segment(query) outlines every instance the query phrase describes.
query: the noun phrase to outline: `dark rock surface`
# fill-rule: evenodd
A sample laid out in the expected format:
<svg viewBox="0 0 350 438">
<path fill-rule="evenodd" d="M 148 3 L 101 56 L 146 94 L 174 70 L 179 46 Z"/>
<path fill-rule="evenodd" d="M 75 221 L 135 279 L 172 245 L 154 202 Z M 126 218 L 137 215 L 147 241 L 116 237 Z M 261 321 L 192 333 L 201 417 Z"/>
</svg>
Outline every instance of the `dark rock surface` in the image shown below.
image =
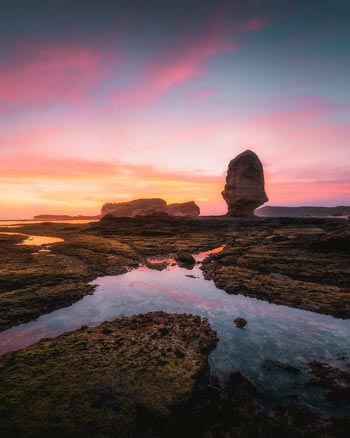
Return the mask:
<svg viewBox="0 0 350 438">
<path fill-rule="evenodd" d="M 164 312 L 154 312 L 130 317 L 120 318 L 95 327 L 85 328 L 52 339 L 46 340 L 19 352 L 6 355 L 0 359 L 0 435 L 4 437 L 135 437 L 167 436 L 162 434 L 173 428 L 173 422 L 183 423 L 182 418 L 196 392 L 198 384 L 206 378 L 208 368 L 207 357 L 218 341 L 216 335 L 207 322 L 196 316 L 185 314 L 172 315 Z"/>
<path fill-rule="evenodd" d="M 208 355 L 217 343 L 216 335 L 207 322 L 199 317 L 187 314 L 168 314 L 164 312 L 153 312 L 129 317 L 125 317 L 93 327 L 83 327 L 79 330 L 51 339 L 47 339 L 16 353 L 10 353 L 0 358 L 0 435 L 5 438 L 25 437 L 96 438 L 159 438 L 163 437 L 236 438 L 259 437 L 263 438 L 292 437 L 347 437 L 350 424 L 349 418 L 320 418 L 301 405 L 286 405 L 267 410 L 263 406 L 265 394 L 240 372 L 234 372 L 223 386 L 209 374 Z"/>
<path fill-rule="evenodd" d="M 192 267 L 194 266 L 196 262 L 193 256 L 189 253 L 184 251 L 181 251 L 176 254 L 175 259 L 180 266 L 185 266 Z"/>
<path fill-rule="evenodd" d="M 341 404 L 350 404 L 350 370 L 341 370 L 317 361 L 314 361 L 309 364 L 311 373 L 313 377 L 308 385 L 324 388 L 328 390 L 327 398 Z"/>
<path fill-rule="evenodd" d="M 250 217 L 254 216 L 254 210 L 268 200 L 264 187 L 264 178 L 263 167 L 257 155 L 249 150 L 240 154 L 229 163 L 226 180 L 226 184 L 222 195 L 228 206 L 228 215 L 234 217 Z"/>
<path fill-rule="evenodd" d="M 208 257 L 201 266 L 207 279 L 213 279 L 217 287 L 234 294 L 238 293 L 275 303 L 331 315 L 342 318 L 350 318 L 350 261 L 346 236 L 350 235 L 349 230 L 349 222 L 341 219 L 283 218 L 279 219 L 270 219 L 250 225 L 238 225 L 222 252 Z M 279 236 L 280 234 L 288 238 L 266 239 L 270 236 Z"/>
<path fill-rule="evenodd" d="M 311 243 L 310 247 L 321 250 L 326 251 L 335 251 L 349 255 L 350 253 L 350 229 L 345 227 L 343 230 L 338 230 L 334 232 L 321 237 L 316 241 Z"/>
</svg>

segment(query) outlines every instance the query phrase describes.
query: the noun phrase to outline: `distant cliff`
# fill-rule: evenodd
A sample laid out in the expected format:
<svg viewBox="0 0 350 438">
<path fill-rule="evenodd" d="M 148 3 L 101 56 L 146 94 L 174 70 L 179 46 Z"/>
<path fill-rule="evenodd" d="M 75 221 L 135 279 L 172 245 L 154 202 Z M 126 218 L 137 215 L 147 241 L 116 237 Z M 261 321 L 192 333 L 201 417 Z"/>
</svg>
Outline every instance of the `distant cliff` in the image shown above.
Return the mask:
<svg viewBox="0 0 350 438">
<path fill-rule="evenodd" d="M 311 216 L 315 217 L 322 216 L 345 216 L 350 215 L 350 206 L 324 207 L 314 207 L 310 206 L 292 207 L 266 206 L 256 210 L 255 213 L 256 216 L 265 217 L 296 217 Z"/>
<path fill-rule="evenodd" d="M 157 198 L 152 198 L 148 199 L 139 199 L 127 202 L 115 203 L 107 203 L 102 206 L 101 213 L 102 217 L 108 214 L 118 217 L 134 217 L 139 215 L 144 216 L 152 215 L 162 213 L 171 216 L 197 216 L 201 213 L 199 208 L 193 201 L 182 203 L 168 204 L 163 199 Z"/>
</svg>

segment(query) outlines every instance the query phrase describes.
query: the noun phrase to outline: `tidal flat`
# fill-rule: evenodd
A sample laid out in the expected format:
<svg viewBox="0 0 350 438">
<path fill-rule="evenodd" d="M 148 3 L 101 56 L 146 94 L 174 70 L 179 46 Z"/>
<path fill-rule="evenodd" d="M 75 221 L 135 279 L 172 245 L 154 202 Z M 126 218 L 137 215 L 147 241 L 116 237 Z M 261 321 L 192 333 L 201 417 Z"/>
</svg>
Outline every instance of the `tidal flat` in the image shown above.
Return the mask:
<svg viewBox="0 0 350 438">
<path fill-rule="evenodd" d="M 321 392 L 336 404 L 328 414 L 313 411 L 291 391 L 280 405 L 269 406 L 269 395 L 244 375 L 244 369 L 233 370 L 222 383 L 210 371 L 212 364 L 209 355 L 221 339 L 204 317 L 165 313 L 160 311 L 119 318 L 105 323 L 81 329 L 53 338 L 43 340 L 17 352 L 7 353 L 1 358 L 0 403 L 3 436 L 38 436 L 44 434 L 68 436 L 162 436 L 171 431 L 192 436 L 279 436 L 282 432 L 294 436 L 346 436 L 350 418 L 344 414 L 349 406 L 350 394 L 349 375 L 350 357 L 342 351 L 341 368 L 309 360 L 310 381 L 304 384 Z M 59 224 L 55 223 L 27 224 L 10 231 L 19 234 L 0 234 L 1 267 L 0 276 L 0 327 L 3 332 L 78 302 L 98 288 L 98 278 L 125 274 L 142 265 L 156 272 L 170 269 L 181 253 L 187 255 L 222 247 L 220 252 L 209 254 L 200 266 L 205 278 L 214 282 L 220 293 L 248 297 L 278 306 L 286 306 L 346 321 L 350 314 L 350 241 L 349 220 L 302 218 L 287 219 L 171 218 L 162 217 L 112 218 L 107 216 L 99 222 L 88 224 Z M 64 241 L 43 245 L 19 245 L 29 236 L 55 237 Z M 288 373 L 300 373 L 292 364 L 270 361 L 265 366 L 268 372 L 275 369 Z M 188 261 L 188 280 L 196 282 L 196 272 Z M 238 331 L 250 330 L 251 320 L 244 329 L 235 328 L 233 320 L 226 322 Z M 266 314 L 266 328 L 271 323 Z M 57 410 L 47 407 L 57 403 Z M 242 354 L 237 344 L 236 355 Z M 8 229 L 1 227 L 0 232 L 6 233 Z M 286 328 L 291 321 L 286 318 Z"/>
</svg>

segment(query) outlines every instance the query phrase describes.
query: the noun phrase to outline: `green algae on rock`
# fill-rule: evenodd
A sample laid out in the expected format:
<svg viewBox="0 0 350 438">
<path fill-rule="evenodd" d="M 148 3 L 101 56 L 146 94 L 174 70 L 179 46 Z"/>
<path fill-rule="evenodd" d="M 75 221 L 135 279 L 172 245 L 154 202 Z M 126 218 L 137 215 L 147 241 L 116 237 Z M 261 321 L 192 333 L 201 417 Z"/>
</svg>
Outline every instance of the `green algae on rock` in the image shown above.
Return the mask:
<svg viewBox="0 0 350 438">
<path fill-rule="evenodd" d="M 186 314 L 172 315 L 161 311 L 113 320 L 95 327 L 85 328 L 63 335 L 55 339 L 44 340 L 20 352 L 7 354 L 0 359 L 0 436 L 85 436 L 151 436 L 167 429 L 176 418 L 186 411 L 186 406 L 194 396 L 197 387 L 207 374 L 207 356 L 217 343 L 216 335 L 207 322 L 196 316 Z"/>
<path fill-rule="evenodd" d="M 277 304 L 289 306 L 342 318 L 350 318 L 350 256 L 336 245 L 329 245 L 327 236 L 339 236 L 348 235 L 349 223 L 345 221 L 334 222 L 318 219 L 291 219 L 276 222 L 272 220 L 268 221 L 269 226 L 241 226 L 235 230 L 235 235 L 227 244 L 222 252 L 211 256 L 204 261 L 202 268 L 207 279 L 213 279 L 217 287 L 229 293 L 238 293 Z M 327 242 L 328 246 L 323 246 L 323 242 Z"/>
</svg>

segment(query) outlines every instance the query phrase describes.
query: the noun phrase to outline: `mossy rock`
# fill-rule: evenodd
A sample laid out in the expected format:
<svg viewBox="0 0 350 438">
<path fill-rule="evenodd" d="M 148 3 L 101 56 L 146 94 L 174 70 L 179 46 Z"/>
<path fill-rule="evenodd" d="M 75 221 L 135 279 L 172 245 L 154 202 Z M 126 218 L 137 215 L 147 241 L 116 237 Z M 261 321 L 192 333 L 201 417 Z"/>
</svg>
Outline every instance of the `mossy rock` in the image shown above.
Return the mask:
<svg viewBox="0 0 350 438">
<path fill-rule="evenodd" d="M 148 314 L 122 318 L 93 327 L 88 327 L 60 336 L 55 339 L 44 340 L 20 352 L 8 354 L 0 359 L 0 436 L 5 437 L 20 437 L 57 436 L 64 437 L 155 436 L 169 428 L 177 414 L 192 398 L 197 386 L 207 369 L 207 355 L 217 342 L 216 335 L 208 323 L 193 315 L 172 315 L 162 312 L 153 312 Z"/>
</svg>

